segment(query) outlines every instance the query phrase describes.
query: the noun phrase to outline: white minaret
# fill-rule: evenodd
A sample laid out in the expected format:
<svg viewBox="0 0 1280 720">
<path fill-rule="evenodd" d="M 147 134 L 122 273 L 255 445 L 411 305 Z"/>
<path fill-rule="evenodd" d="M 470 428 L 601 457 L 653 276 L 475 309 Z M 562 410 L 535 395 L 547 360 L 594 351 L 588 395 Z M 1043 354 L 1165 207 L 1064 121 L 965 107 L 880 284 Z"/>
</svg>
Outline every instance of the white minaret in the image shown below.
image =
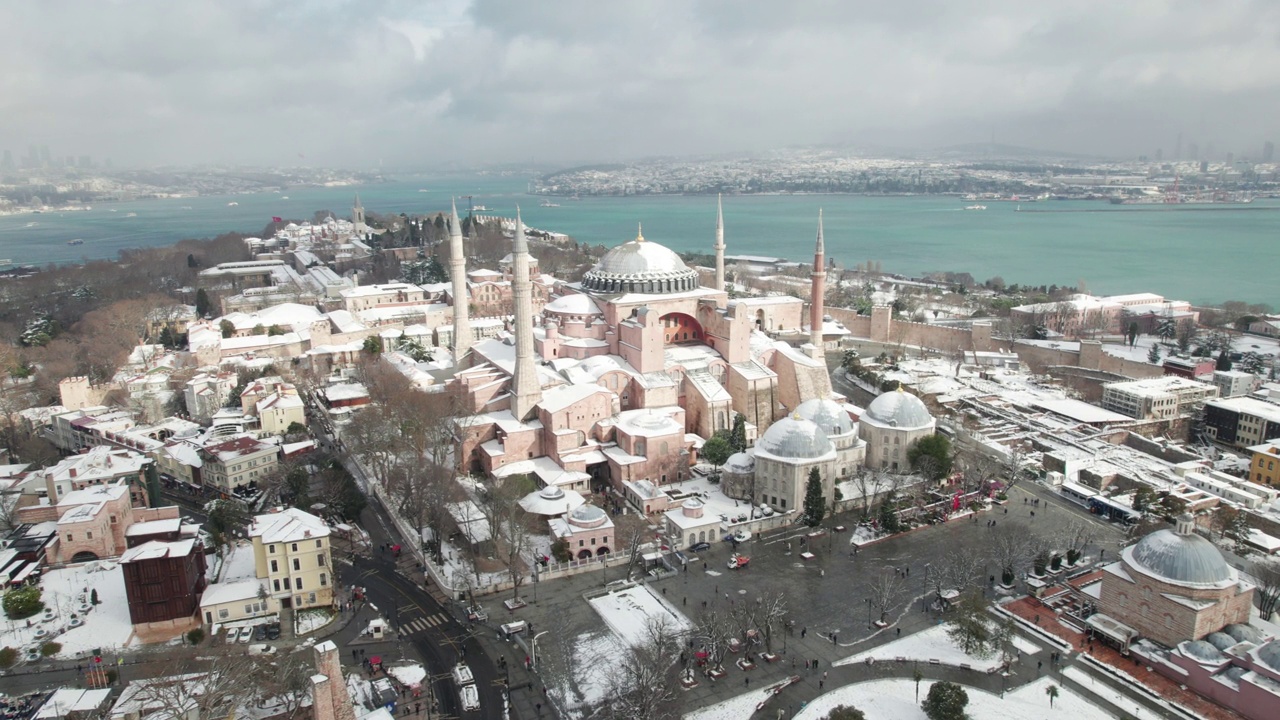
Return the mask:
<svg viewBox="0 0 1280 720">
<path fill-rule="evenodd" d="M 812 352 L 814 358 L 824 359 L 823 343 L 824 339 L 823 327 L 825 283 L 825 249 L 824 245 L 822 212 L 820 208 L 819 213 L 814 262 L 811 277 L 811 291 L 810 342 L 813 347 Z"/>
<path fill-rule="evenodd" d="M 450 270 L 454 308 L 453 343 L 453 352 L 455 364 L 460 364 L 463 357 L 469 350 L 473 341 L 473 335 L 469 320 L 469 296 L 467 290 L 465 259 L 465 252 L 461 230 L 461 224 L 457 214 L 456 201 L 452 201 L 452 211 L 449 225 L 450 243 Z"/>
<path fill-rule="evenodd" d="M 517 421 L 524 421 L 531 416 L 536 405 L 541 399 L 541 388 L 535 367 L 533 345 L 533 327 L 532 288 L 528 246 L 519 209 L 517 205 L 515 236 L 513 244 L 513 275 L 512 284 L 514 319 L 516 343 L 516 359 L 512 385 L 511 411 Z"/>
<path fill-rule="evenodd" d="M 355 233 L 358 237 L 363 238 L 367 231 L 365 212 L 357 193 L 354 200 L 352 221 L 354 226 Z"/>
<path fill-rule="evenodd" d="M 724 227 L 721 195 L 718 194 L 717 203 L 717 222 L 714 248 L 715 252 L 715 280 L 714 289 L 721 292 L 725 291 L 725 256 Z"/>
</svg>

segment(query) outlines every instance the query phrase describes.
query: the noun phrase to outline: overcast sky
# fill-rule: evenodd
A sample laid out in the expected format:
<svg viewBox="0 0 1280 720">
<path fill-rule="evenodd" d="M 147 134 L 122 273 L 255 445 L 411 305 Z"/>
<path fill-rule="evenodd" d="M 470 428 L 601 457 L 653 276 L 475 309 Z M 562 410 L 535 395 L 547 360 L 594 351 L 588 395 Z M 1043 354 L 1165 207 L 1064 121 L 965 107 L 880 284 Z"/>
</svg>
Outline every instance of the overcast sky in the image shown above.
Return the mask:
<svg viewBox="0 0 1280 720">
<path fill-rule="evenodd" d="M 1205 149 L 1256 155 L 1264 140 L 1273 139 L 1280 106 L 1280 3 L 1275 0 L 1086 0 L 805 2 L 801 0 L 543 2 L 524 0 L 371 0 L 86 2 L 11 2 L 0 5 L 0 147 L 24 156 L 28 144 L 47 144 L 55 154 L 111 156 L 120 164 L 211 163 L 424 166 L 437 163 L 535 162 L 566 165 L 664 155 L 750 151 L 823 143 L 926 148 L 990 140 L 1013 145 L 1130 157 L 1161 148 L 1171 158 L 1178 133 Z"/>
</svg>

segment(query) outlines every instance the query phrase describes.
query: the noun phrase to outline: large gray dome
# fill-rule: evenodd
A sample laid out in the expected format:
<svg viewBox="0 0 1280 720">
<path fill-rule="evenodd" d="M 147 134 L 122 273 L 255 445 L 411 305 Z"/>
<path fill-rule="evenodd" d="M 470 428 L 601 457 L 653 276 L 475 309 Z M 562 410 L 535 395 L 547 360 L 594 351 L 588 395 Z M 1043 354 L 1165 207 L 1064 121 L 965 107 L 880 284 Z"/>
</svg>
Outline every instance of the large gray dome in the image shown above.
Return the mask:
<svg viewBox="0 0 1280 720">
<path fill-rule="evenodd" d="M 870 403 L 863 417 L 878 425 L 899 428 L 920 428 L 928 426 L 933 422 L 933 418 L 921 400 L 915 396 L 900 389 L 883 393 Z"/>
<path fill-rule="evenodd" d="M 815 398 L 802 403 L 795 409 L 795 414 L 816 424 L 829 436 L 835 435 L 839 436 L 853 432 L 853 422 L 849 416 L 839 404 L 831 400 L 823 398 Z"/>
<path fill-rule="evenodd" d="M 584 275 L 582 285 L 583 289 L 604 293 L 634 293 L 661 294 L 683 292 L 696 289 L 699 285 L 699 277 L 696 271 L 688 267 L 675 252 L 659 244 L 646 241 L 641 233 L 634 240 L 615 247 L 608 251 L 595 267 Z"/>
<path fill-rule="evenodd" d="M 757 452 L 763 451 L 778 458 L 789 459 L 812 459 L 821 457 L 834 451 L 834 446 L 823 430 L 812 421 L 792 416 L 788 416 L 772 424 L 765 433 L 756 443 Z"/>
<path fill-rule="evenodd" d="M 1235 579 L 1232 570 L 1219 551 L 1211 542 L 1196 534 L 1180 534 L 1170 529 L 1162 529 L 1148 535 L 1135 545 L 1125 550 L 1126 559 L 1137 568 L 1161 580 L 1175 584 L 1202 587 L 1222 586 Z"/>
</svg>

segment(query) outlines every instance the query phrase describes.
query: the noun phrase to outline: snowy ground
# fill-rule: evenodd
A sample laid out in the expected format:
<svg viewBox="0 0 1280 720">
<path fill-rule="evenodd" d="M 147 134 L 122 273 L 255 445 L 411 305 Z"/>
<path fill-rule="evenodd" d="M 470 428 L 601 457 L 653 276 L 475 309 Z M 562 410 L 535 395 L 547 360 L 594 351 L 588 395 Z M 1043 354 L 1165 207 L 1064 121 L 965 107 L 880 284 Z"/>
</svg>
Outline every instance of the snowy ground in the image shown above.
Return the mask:
<svg viewBox="0 0 1280 720">
<path fill-rule="evenodd" d="M 420 685 L 425 679 L 427 674 L 425 668 L 421 665 L 415 664 L 387 668 L 386 673 L 393 677 L 401 683 L 410 687 Z"/>
<path fill-rule="evenodd" d="M 311 633 L 328 624 L 334 620 L 335 615 L 332 611 L 324 609 L 315 609 L 300 612 L 297 616 L 295 623 L 297 635 L 305 635 Z"/>
<path fill-rule="evenodd" d="M 1062 672 L 1066 675 L 1086 688 L 1096 688 L 1096 692 L 1102 697 L 1112 702 L 1111 709 L 1118 714 L 1122 711 L 1139 720 L 1160 720 L 1161 716 L 1139 705 L 1126 701 L 1122 707 L 1116 707 L 1114 700 L 1120 700 L 1106 685 L 1097 686 L 1097 681 L 1088 673 L 1076 667 L 1067 667 Z M 1063 700 L 1061 696 L 1055 705 Z M 1134 710 L 1128 710 L 1131 705 Z"/>
<path fill-rule="evenodd" d="M 638 646 L 645 641 L 649 626 L 653 623 L 660 623 L 673 631 L 685 631 L 692 627 L 690 621 L 674 607 L 652 592 L 647 585 L 637 585 L 628 589 L 591 599 L 589 603 L 601 616 L 609 627 L 624 642 L 632 646 Z"/>
<path fill-rule="evenodd" d="M 964 664 L 976 670 L 987 671 L 1000 665 L 999 652 L 986 659 L 974 657 L 966 654 L 947 637 L 947 627 L 937 624 L 928 629 L 834 663 L 838 666 L 864 662 L 869 658 L 879 661 L 893 660 L 900 657 L 913 661 L 927 662 L 931 660 L 938 660 L 941 664 L 956 666 Z"/>
<path fill-rule="evenodd" d="M 757 705 L 772 696 L 773 692 L 769 687 L 736 696 L 729 700 L 688 713 L 684 716 L 684 720 L 744 720 L 750 717 L 756 710 Z"/>
<path fill-rule="evenodd" d="M 969 687 L 965 688 L 969 701 L 966 709 L 967 717 L 984 720 L 1106 720 L 1116 716 L 1059 685 L 1059 694 L 1051 709 L 1044 689 L 1050 683 L 1048 678 L 1043 678 L 1017 692 L 1007 693 L 1005 698 Z M 866 682 L 842 687 L 818 697 L 794 716 L 795 720 L 821 720 L 832 708 L 843 704 L 862 710 L 868 720 L 927 720 L 925 713 L 915 701 L 915 684 L 907 678 Z M 920 697 L 924 699 L 931 683 L 921 682 Z"/>
<path fill-rule="evenodd" d="M 123 573 L 114 562 L 92 562 L 48 571 L 44 574 L 40 584 L 46 609 L 53 609 L 53 620 L 44 621 L 44 612 L 23 621 L 4 620 L 0 630 L 0 647 L 7 646 L 24 649 L 39 646 L 49 640 L 63 645 L 60 657 L 68 658 L 87 654 L 93 649 L 121 648 L 131 640 L 132 626 L 128 610 Z M 82 608 L 89 602 L 91 590 L 96 590 L 101 603 L 85 612 Z M 78 627 L 70 627 L 73 613 L 84 623 Z M 43 629 L 45 637 L 35 637 Z"/>
</svg>

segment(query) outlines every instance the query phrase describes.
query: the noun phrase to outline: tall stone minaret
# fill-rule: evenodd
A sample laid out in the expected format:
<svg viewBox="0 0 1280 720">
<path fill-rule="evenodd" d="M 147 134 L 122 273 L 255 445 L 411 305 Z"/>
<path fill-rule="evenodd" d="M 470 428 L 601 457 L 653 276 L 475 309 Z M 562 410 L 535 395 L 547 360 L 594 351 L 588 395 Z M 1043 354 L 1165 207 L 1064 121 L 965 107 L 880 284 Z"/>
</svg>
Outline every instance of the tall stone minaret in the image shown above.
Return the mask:
<svg viewBox="0 0 1280 720">
<path fill-rule="evenodd" d="M 541 399 L 541 388 L 535 366 L 533 344 L 533 329 L 532 284 L 530 278 L 529 250 L 519 209 L 517 205 L 515 236 L 513 244 L 513 275 L 512 284 L 514 319 L 516 343 L 516 359 L 512 385 L 511 411 L 517 421 L 524 421 L 532 415 L 535 406 Z"/>
<path fill-rule="evenodd" d="M 715 280 L 714 289 L 721 292 L 725 291 L 725 257 L 724 226 L 721 196 L 718 193 L 717 204 L 717 220 L 714 249 L 715 253 Z"/>
<path fill-rule="evenodd" d="M 825 277 L 825 251 L 824 244 L 822 210 L 820 209 L 819 214 L 813 270 L 811 276 L 811 283 L 810 342 L 813 347 L 812 354 L 817 359 L 824 359 L 823 344 L 823 332 Z"/>
<path fill-rule="evenodd" d="M 459 364 L 472 345 L 473 335 L 469 320 L 469 296 L 467 290 L 465 255 L 460 221 L 457 214 L 456 201 L 452 201 L 452 211 L 449 225 L 450 245 L 450 273 L 452 285 L 454 321 L 453 330 L 453 353 L 455 364 Z"/>
<path fill-rule="evenodd" d="M 367 231 L 365 212 L 357 193 L 354 200 L 352 220 L 354 227 L 355 234 L 361 238 L 363 238 Z"/>
</svg>

